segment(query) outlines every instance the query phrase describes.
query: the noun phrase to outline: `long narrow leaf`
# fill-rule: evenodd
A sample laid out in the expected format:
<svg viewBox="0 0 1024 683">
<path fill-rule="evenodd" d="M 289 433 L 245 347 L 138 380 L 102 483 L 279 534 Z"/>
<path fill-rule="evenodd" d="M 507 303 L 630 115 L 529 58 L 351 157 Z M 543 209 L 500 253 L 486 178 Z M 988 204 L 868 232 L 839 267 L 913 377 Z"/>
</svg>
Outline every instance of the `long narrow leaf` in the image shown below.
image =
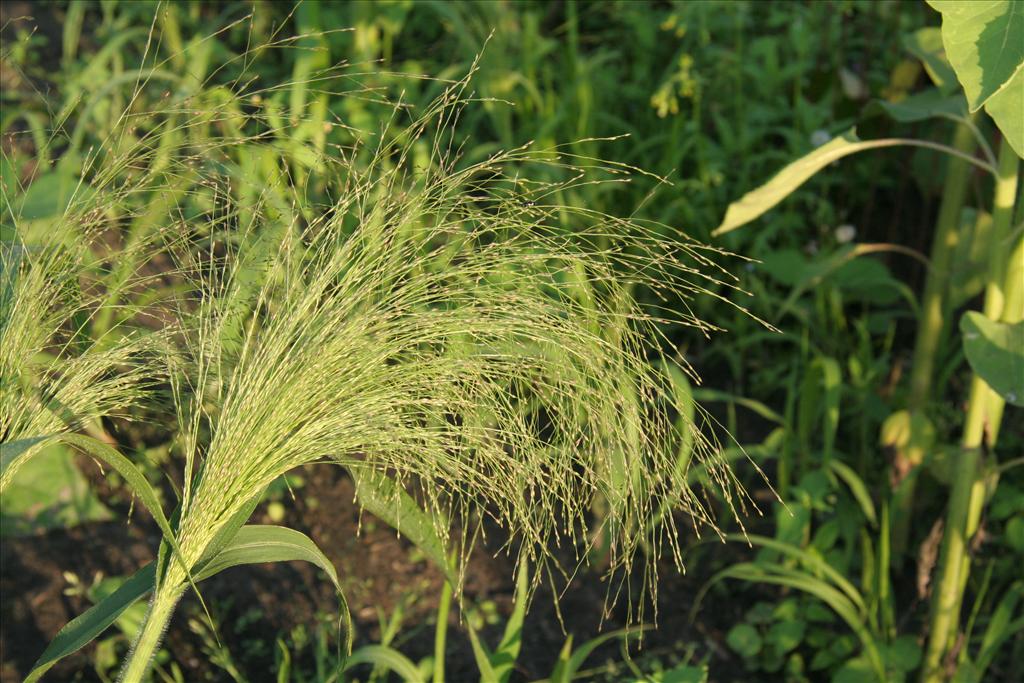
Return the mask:
<svg viewBox="0 0 1024 683">
<path fill-rule="evenodd" d="M 28 683 L 36 681 L 61 659 L 75 652 L 98 636 L 126 610 L 153 590 L 155 579 L 155 564 L 150 563 L 135 573 L 114 592 L 79 616 L 67 623 L 56 635 L 33 666 L 25 680 Z"/>
<path fill-rule="evenodd" d="M 824 576 L 842 591 L 855 606 L 861 617 L 867 613 L 867 607 L 859 591 L 845 577 L 822 558 L 796 546 L 765 536 L 731 534 L 726 536 L 726 540 L 751 544 L 766 547 L 798 560 L 808 569 Z"/>
<path fill-rule="evenodd" d="M 858 138 L 853 128 L 786 166 L 764 185 L 748 193 L 729 206 L 722 222 L 711 234 L 717 236 L 732 231 L 758 218 L 791 194 L 820 170 L 846 156 L 865 150 L 895 146 L 917 146 L 946 152 L 962 158 L 966 156 L 949 147 L 925 141 L 892 138 L 864 141 Z M 967 156 L 965 160 L 994 173 L 994 169 L 988 164 Z"/>
<path fill-rule="evenodd" d="M 367 645 L 352 653 L 348 658 L 345 665 L 345 671 L 359 664 L 368 664 L 390 670 L 397 674 L 407 683 L 425 683 L 423 676 L 412 661 L 395 649 L 381 645 Z"/>
<path fill-rule="evenodd" d="M 804 572 L 787 568 L 777 564 L 757 563 L 739 563 L 728 568 L 713 576 L 702 591 L 702 595 L 714 584 L 726 579 L 737 579 L 753 583 L 768 583 L 797 589 L 820 599 L 838 614 L 857 635 L 880 682 L 885 680 L 885 670 L 877 642 L 853 603 L 841 592 L 824 581 Z"/>
<path fill-rule="evenodd" d="M 436 523 L 397 482 L 385 475 L 368 471 L 351 469 L 350 473 L 355 482 L 358 502 L 365 509 L 406 537 L 424 553 L 444 574 L 453 587 L 459 585 L 458 577 L 452 570 L 445 551 L 445 545 L 438 533 Z"/>
<path fill-rule="evenodd" d="M 500 643 L 491 658 L 494 671 L 500 683 L 507 683 L 512 673 L 516 661 L 520 652 L 522 641 L 522 630 L 529 600 L 528 591 L 529 586 L 528 565 L 523 561 L 518 569 L 516 587 L 513 603 L 513 611 L 509 618 Z"/>
<path fill-rule="evenodd" d="M 303 533 L 289 528 L 269 525 L 247 525 L 240 528 L 238 532 L 222 550 L 205 564 L 196 568 L 196 580 L 202 580 L 231 567 L 248 564 L 294 561 L 303 561 L 311 563 L 324 571 L 333 583 L 340 602 L 340 617 L 345 633 L 345 651 L 351 652 L 353 628 L 346 598 L 334 566 L 313 541 Z"/>
</svg>

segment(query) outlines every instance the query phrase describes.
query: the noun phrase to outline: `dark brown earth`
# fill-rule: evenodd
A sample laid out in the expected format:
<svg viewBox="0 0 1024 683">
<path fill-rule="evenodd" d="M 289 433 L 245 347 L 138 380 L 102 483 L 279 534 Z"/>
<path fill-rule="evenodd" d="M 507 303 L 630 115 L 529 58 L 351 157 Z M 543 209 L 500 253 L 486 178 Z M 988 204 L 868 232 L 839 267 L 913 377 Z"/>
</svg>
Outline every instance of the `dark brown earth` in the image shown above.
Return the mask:
<svg viewBox="0 0 1024 683">
<path fill-rule="evenodd" d="M 443 584 L 440 574 L 388 527 L 365 515 L 361 527 L 350 479 L 337 467 L 311 465 L 302 472 L 305 482 L 295 501 L 285 499 L 286 518 L 279 523 L 304 531 L 325 551 L 342 578 L 356 626 L 356 646 L 380 641 L 379 611 L 388 616 L 403 603 L 405 616 L 400 649 L 415 662 L 432 653 L 437 600 Z M 159 538 L 155 525 L 136 510 L 132 523 L 108 522 L 52 531 L 33 538 L 5 538 L 0 549 L 0 682 L 20 681 L 47 643 L 66 622 L 90 606 L 83 597 L 64 595 L 66 570 L 86 579 L 101 570 L 106 576 L 128 575 L 152 558 Z M 220 635 L 242 673 L 251 681 L 274 680 L 275 640 L 299 624 L 312 630 L 319 614 L 335 614 L 337 603 L 327 579 L 309 565 L 292 563 L 234 568 L 201 584 L 204 598 L 220 627 Z M 647 634 L 643 653 L 668 655 L 689 644 L 697 658 L 710 654 L 716 679 L 736 665 L 724 644 L 724 629 L 742 613 L 743 606 L 728 606 L 703 615 L 697 626 L 690 626 L 687 617 L 692 598 L 703 582 L 695 576 L 681 577 L 666 565 L 659 590 L 659 628 Z M 528 681 L 548 676 L 566 636 L 547 587 L 541 587 L 528 614 L 515 680 Z M 492 600 L 502 618 L 483 632 L 489 643 L 500 640 L 503 619 L 511 611 L 513 560 L 480 548 L 470 558 L 465 595 L 477 604 Z M 578 646 L 601 629 L 606 586 L 595 572 L 581 572 L 560 600 L 562 620 Z M 197 599 L 189 597 L 180 606 L 165 641 L 189 681 L 231 680 L 223 670 L 211 665 L 201 639 L 187 628 L 188 617 L 202 618 Z M 447 678 L 455 683 L 479 679 L 470 646 L 453 608 L 450 621 Z M 92 669 L 92 644 L 55 667 L 45 680 L 100 680 Z M 620 644 L 613 643 L 597 651 L 588 662 L 588 668 L 622 658 Z M 619 607 L 602 623 L 605 632 L 625 625 L 625 607 Z M 270 523 L 265 504 L 255 513 L 252 523 Z M 128 509 L 115 499 L 111 506 L 122 515 Z M 496 547 L 497 535 L 491 533 L 490 544 Z"/>
</svg>

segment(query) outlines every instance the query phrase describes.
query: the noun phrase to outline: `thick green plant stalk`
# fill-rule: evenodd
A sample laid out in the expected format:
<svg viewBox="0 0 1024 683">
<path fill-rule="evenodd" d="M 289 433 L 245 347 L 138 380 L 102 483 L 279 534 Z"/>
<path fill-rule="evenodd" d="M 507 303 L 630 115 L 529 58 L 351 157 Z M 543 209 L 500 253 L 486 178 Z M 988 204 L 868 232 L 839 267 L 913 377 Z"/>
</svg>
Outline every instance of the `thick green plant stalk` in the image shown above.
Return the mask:
<svg viewBox="0 0 1024 683">
<path fill-rule="evenodd" d="M 984 492 L 979 480 L 982 475 L 982 448 L 991 448 L 994 444 L 1004 400 L 975 374 L 972 378 L 960 455 L 955 469 L 938 569 L 939 576 L 934 589 L 929 635 L 921 678 L 922 683 L 941 683 L 944 679 L 944 659 L 952 646 L 959 627 L 959 615 L 969 569 L 968 543 L 978 524 Z M 1020 269 L 1015 262 L 1024 256 L 1018 237 L 1016 249 L 1007 249 L 1017 189 L 1020 160 L 1005 139 L 1000 148 L 998 173 L 994 197 L 992 249 L 990 259 L 990 277 L 986 287 L 984 312 L 991 320 L 1020 320 Z"/>
<path fill-rule="evenodd" d="M 926 408 L 931 398 L 937 351 L 946 325 L 948 282 L 959 234 L 959 222 L 966 195 L 970 168 L 965 160 L 951 156 L 947 161 L 947 170 L 921 303 L 921 310 L 911 367 L 910 390 L 906 405 L 909 433 L 906 441 L 897 446 L 893 466 L 900 478 L 893 495 L 893 517 L 892 548 L 897 554 L 905 550 L 912 516 L 916 478 L 915 469 L 921 465 L 929 436 Z M 971 154 L 977 146 L 977 140 L 969 125 L 957 125 L 951 147 L 965 154 Z"/>
</svg>

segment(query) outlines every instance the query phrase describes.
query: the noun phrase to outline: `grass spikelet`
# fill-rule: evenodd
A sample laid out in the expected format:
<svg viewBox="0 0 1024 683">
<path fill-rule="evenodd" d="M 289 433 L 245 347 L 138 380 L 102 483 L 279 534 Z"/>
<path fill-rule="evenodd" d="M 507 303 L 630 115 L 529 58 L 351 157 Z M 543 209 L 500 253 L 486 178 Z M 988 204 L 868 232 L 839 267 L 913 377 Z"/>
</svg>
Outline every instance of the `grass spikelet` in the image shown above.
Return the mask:
<svg viewBox="0 0 1024 683">
<path fill-rule="evenodd" d="M 150 354 L 158 347 L 159 334 L 127 329 L 120 321 L 131 319 L 138 310 L 131 305 L 117 306 L 97 284 L 98 271 L 102 270 L 96 215 L 86 201 L 68 208 L 67 212 L 45 223 L 45 230 L 29 230 L 29 240 L 22 237 L 20 216 L 13 211 L 8 197 L 4 228 L 12 237 L 0 243 L 0 441 L 6 442 L 82 429 L 104 416 L 128 415 L 130 407 L 139 404 L 153 378 Z M 92 324 L 104 307 L 117 308 L 119 322 L 100 332 Z M 20 466 L 34 449 L 3 469 L 0 490 L 6 489 Z M 130 282 L 137 284 L 143 282 L 133 272 Z"/>
</svg>

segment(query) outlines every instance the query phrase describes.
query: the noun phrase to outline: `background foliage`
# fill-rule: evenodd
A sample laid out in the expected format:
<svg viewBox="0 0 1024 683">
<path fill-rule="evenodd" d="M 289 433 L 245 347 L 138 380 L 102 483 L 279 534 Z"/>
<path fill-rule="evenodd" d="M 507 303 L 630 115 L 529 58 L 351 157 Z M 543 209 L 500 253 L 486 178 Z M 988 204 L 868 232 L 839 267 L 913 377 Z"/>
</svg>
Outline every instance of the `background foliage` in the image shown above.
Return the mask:
<svg viewBox="0 0 1024 683">
<path fill-rule="evenodd" d="M 501 545 L 500 531 L 468 566 L 465 605 L 452 605 L 449 586 L 429 562 L 429 540 L 395 541 L 386 514 L 358 516 L 353 485 L 343 474 L 307 468 L 270 485 L 255 515 L 306 531 L 338 568 L 356 620 L 356 651 L 347 675 L 360 680 L 505 679 L 874 681 L 911 679 L 922 673 L 942 538 L 972 377 L 993 356 L 960 343 L 959 311 L 979 309 L 992 272 L 989 256 L 1020 237 L 1019 189 L 1012 190 L 1007 230 L 996 240 L 993 174 L 924 146 L 882 149 L 845 159 L 823 158 L 750 226 L 722 225 L 730 205 L 797 158 L 836 149 L 853 126 L 860 140 L 911 138 L 950 146 L 994 169 L 1000 132 L 979 110 L 999 105 L 981 93 L 959 93 L 957 55 L 942 59 L 941 15 L 924 3 L 848 1 L 804 3 L 712 2 L 381 2 L 7 3 L 3 10 L 3 231 L 45 232 L 72 202 L 88 205 L 96 161 L 143 149 L 110 177 L 155 177 L 158 192 L 115 197 L 120 229 L 97 242 L 109 258 L 87 263 L 104 280 L 97 313 L 87 319 L 87 338 L 115 347 L 135 306 L 174 299 L 179 282 L 155 279 L 141 247 L 155 237 L 152 218 L 178 206 L 189 223 L 260 215 L 276 226 L 309 224 L 336 200 L 342 181 L 326 158 L 347 154 L 358 169 L 377 163 L 369 150 L 354 145 L 362 130 L 400 141 L 416 117 L 393 114 L 394 101 L 418 112 L 468 72 L 473 102 L 458 113 L 459 169 L 525 144 L 636 168 L 623 183 L 571 183 L 556 165 L 522 161 L 518 174 L 557 187 L 558 226 L 570 236 L 580 211 L 655 221 L 673 239 L 692 238 L 750 260 L 705 253 L 737 280 L 669 306 L 727 331 L 708 338 L 684 324 L 665 324 L 661 351 L 693 367 L 702 380 L 672 375 L 681 403 L 699 402 L 754 504 L 738 526 L 725 499 L 710 499 L 727 543 L 687 535 L 682 552 L 686 576 L 664 569 L 659 580 L 657 625 L 631 626 L 620 608 L 597 630 L 606 587 L 570 589 L 557 617 L 541 596 L 528 606 L 509 559 L 487 560 Z M 3 679 L 20 680 L 62 623 L 110 594 L 153 553 L 159 534 L 151 520 L 137 512 L 130 531 L 106 521 L 132 509 L 125 478 L 60 445 L 20 470 L 17 488 L 3 495 Z M 329 680 L 338 633 L 332 591 L 307 570 L 281 567 L 247 574 L 267 595 L 256 601 L 214 578 L 203 594 L 210 618 L 196 601 L 186 602 L 157 660 L 156 678 L 187 680 Z M 1024 553 L 1024 482 L 1018 465 L 1024 434 L 1020 410 L 1009 406 L 975 473 L 984 500 L 966 555 L 962 613 L 940 667 L 958 680 L 1012 680 L 1023 654 L 1020 566 Z M 173 426 L 151 420 L 153 408 L 127 403 L 121 417 L 83 420 L 78 429 L 120 448 L 168 504 L 184 484 L 167 476 L 184 457 Z M 143 617 L 134 606 L 95 644 L 57 666 L 56 679 L 109 680 Z M 222 148 L 216 141 L 249 115 L 261 123 L 259 139 Z M 932 347 L 928 389 L 920 393 L 913 374 L 922 337 Z M 132 550 L 118 560 L 76 559 L 84 547 L 129 544 Z M 1010 332 L 966 319 L 1011 356 L 1021 348 Z M 933 246 L 941 233 L 955 236 L 942 269 Z M 171 153 L 185 143 L 212 174 Z M 934 300 L 943 312 L 935 329 L 922 324 Z M 429 164 L 429 147 L 412 146 L 413 163 Z M 255 234 L 251 270 L 259 271 L 261 235 Z M 124 111 L 140 113 L 134 129 L 118 119 Z M 62 615 L 46 615 L 44 604 L 65 603 Z M 947 273 L 941 285 L 929 285 L 930 269 Z M 696 467 L 687 476 L 697 485 L 709 475 Z M 139 79 L 159 85 L 133 97 Z M 652 292 L 637 290 L 645 304 L 659 303 Z M 572 584 L 598 583 L 595 571 Z M 243 81 L 246 99 L 232 97 Z"/>
</svg>

